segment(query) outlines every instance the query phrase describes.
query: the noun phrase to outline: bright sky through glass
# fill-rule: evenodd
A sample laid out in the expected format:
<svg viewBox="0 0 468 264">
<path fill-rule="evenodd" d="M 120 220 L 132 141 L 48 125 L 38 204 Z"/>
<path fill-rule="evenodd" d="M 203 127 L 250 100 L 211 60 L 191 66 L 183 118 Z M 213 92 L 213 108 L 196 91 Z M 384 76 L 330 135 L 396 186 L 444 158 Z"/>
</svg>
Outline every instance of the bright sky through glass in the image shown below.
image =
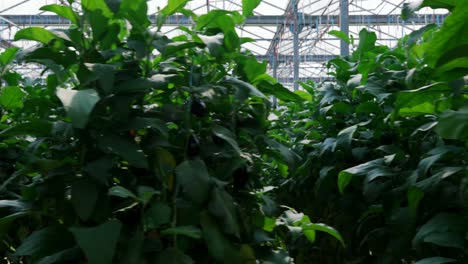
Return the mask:
<svg viewBox="0 0 468 264">
<path fill-rule="evenodd" d="M 339 21 L 328 18 L 339 16 L 339 0 L 295 0 L 298 4 L 299 16 L 314 16 L 316 26 L 306 26 L 300 33 L 300 76 L 306 77 L 311 76 L 319 77 L 326 76 L 323 65 L 323 61 L 330 56 L 338 55 L 340 41 L 327 33 L 332 30 L 339 30 Z M 285 11 L 290 0 L 264 0 L 253 13 L 258 16 L 270 15 L 281 17 L 277 22 L 266 26 L 258 26 L 246 25 L 238 29 L 238 34 L 242 37 L 247 37 L 258 40 L 254 43 L 248 43 L 243 45 L 255 54 L 265 56 L 262 58 L 271 59 L 273 55 L 281 62 L 278 68 L 278 78 L 284 77 L 285 83 L 292 74 L 293 34 L 285 24 L 290 23 L 293 18 L 291 10 Z M 396 44 L 398 39 L 423 26 L 404 22 L 400 17 L 403 0 L 349 0 L 349 15 L 356 18 L 354 23 L 350 24 L 350 34 L 357 40 L 359 31 L 363 28 L 376 32 L 379 44 L 392 46 Z M 67 1 L 61 0 L 0 0 L 0 38 L 10 42 L 19 29 L 32 25 L 36 14 L 48 14 L 38 10 L 41 6 L 49 4 L 59 4 Z M 216 9 L 241 10 L 241 0 L 191 0 L 186 7 L 198 14 L 203 14 L 210 10 Z M 418 12 L 420 18 L 424 19 L 429 23 L 442 24 L 441 14 L 445 14 L 446 10 L 433 10 L 426 8 Z M 1 17 L 7 15 L 31 15 L 31 23 L 20 25 L 13 24 Z M 148 5 L 150 15 L 155 13 L 167 4 L 167 0 L 149 0 Z M 183 33 L 174 26 L 165 26 L 162 31 L 170 37 Z M 372 17 L 381 15 L 388 19 L 388 23 L 372 23 Z M 20 47 L 29 47 L 35 43 L 29 42 L 13 43 Z M 275 46 L 271 44 L 276 35 L 280 40 Z M 327 20 L 326 24 L 323 20 Z"/>
</svg>

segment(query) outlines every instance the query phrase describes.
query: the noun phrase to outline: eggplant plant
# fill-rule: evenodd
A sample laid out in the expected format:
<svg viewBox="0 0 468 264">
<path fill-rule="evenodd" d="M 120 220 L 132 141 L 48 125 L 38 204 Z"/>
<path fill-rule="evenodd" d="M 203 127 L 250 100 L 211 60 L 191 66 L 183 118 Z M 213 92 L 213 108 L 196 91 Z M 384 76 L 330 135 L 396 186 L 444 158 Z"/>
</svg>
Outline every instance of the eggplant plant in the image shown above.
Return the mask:
<svg viewBox="0 0 468 264">
<path fill-rule="evenodd" d="M 11 263 L 88 263 L 93 264 L 136 263 L 291 263 L 284 241 L 293 236 L 315 237 L 315 231 L 325 232 L 340 240 L 337 230 L 322 224 L 314 224 L 307 216 L 277 204 L 271 192 L 276 186 L 267 186 L 268 179 L 280 177 L 278 171 L 264 170 L 265 165 L 275 159 L 294 168 L 299 160 L 296 154 L 273 138 L 268 137 L 269 96 L 275 96 L 285 101 L 301 102 L 302 98 L 288 90 L 266 73 L 266 63 L 258 62 L 251 53 L 241 48 L 242 44 L 253 40 L 239 37 L 235 30 L 260 2 L 244 2 L 243 12 L 217 10 L 198 16 L 183 8 L 188 0 L 171 0 L 153 22 L 148 19 L 146 0 L 81 0 L 79 4 L 69 0 L 69 5 L 47 4 L 42 10 L 54 13 L 70 21 L 70 28 L 52 30 L 36 27 L 25 28 L 16 34 L 15 40 L 35 41 L 40 44 L 28 50 L 9 49 L 0 55 L 3 83 L 0 96 L 2 111 L 0 139 L 1 154 L 0 173 L 0 253 Z M 165 18 L 179 12 L 191 18 L 195 23 L 193 28 L 179 27 L 181 34 L 172 38 L 160 33 Z M 15 58 L 20 63 L 43 66 L 43 78 L 31 85 L 8 67 Z"/>
<path fill-rule="evenodd" d="M 337 82 L 313 83 L 302 83 L 303 90 L 297 93 L 307 101 L 302 104 L 284 103 L 277 111 L 269 133 L 280 142 L 289 146 L 306 159 L 297 171 L 290 171 L 288 177 L 276 179 L 272 184 L 283 186 L 277 191 L 283 202 L 303 211 L 312 219 L 331 224 L 342 232 L 346 249 L 327 237 L 319 237 L 316 244 L 308 245 L 303 238 L 294 241 L 288 246 L 297 263 L 464 263 L 468 261 L 467 241 L 468 163 L 468 75 L 466 1 L 423 1 L 422 5 L 448 9 L 452 11 L 442 26 L 428 25 L 400 40 L 395 48 L 376 45 L 377 35 L 364 29 L 359 33 L 360 41 L 352 55 L 328 61 L 328 67 Z M 346 36 L 342 36 L 344 41 L 351 41 Z M 404 9 L 409 14 L 411 9 Z"/>
</svg>

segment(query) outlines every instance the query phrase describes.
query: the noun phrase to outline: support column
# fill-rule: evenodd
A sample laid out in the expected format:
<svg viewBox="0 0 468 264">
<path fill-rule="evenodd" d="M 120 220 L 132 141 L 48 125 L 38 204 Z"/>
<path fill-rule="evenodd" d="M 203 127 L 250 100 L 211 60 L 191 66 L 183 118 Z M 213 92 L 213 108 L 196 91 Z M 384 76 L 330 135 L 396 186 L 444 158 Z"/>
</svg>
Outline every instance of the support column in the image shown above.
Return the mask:
<svg viewBox="0 0 468 264">
<path fill-rule="evenodd" d="M 349 36 L 349 0 L 340 0 L 340 30 L 347 36 Z M 341 39 L 340 48 L 340 54 L 341 56 L 345 56 L 349 55 L 349 44 Z"/>
<path fill-rule="evenodd" d="M 272 55 L 272 59 L 271 63 L 273 72 L 273 76 L 277 81 L 277 73 L 278 63 L 277 56 L 276 52 Z M 277 98 L 273 96 L 273 108 L 276 108 L 277 106 Z"/>
<path fill-rule="evenodd" d="M 294 18 L 294 22 L 293 27 L 291 31 L 293 32 L 293 53 L 294 51 L 293 60 L 294 83 L 294 89 L 295 91 L 299 89 L 299 85 L 298 80 L 299 82 L 300 60 L 300 55 L 299 50 L 300 44 L 299 35 L 302 30 L 303 25 L 302 22 L 302 17 L 299 16 L 298 7 L 298 0 L 293 0 L 292 4 L 292 9 Z"/>
</svg>

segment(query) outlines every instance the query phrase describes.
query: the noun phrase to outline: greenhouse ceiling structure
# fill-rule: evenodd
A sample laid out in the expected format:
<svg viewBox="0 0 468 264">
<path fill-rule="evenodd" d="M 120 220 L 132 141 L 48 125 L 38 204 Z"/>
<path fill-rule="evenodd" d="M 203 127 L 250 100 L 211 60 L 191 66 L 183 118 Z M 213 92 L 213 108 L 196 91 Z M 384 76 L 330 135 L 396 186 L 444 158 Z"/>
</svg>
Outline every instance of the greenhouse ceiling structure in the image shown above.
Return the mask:
<svg viewBox="0 0 468 264">
<path fill-rule="evenodd" d="M 274 76 L 282 83 L 290 87 L 298 88 L 298 81 L 322 81 L 330 78 L 325 67 L 326 61 L 340 55 L 346 55 L 359 42 L 359 31 L 364 28 L 374 31 L 378 38 L 377 43 L 392 46 L 396 45 L 399 38 L 430 23 L 441 24 L 446 16 L 446 10 L 435 10 L 427 8 L 422 9 L 406 21 L 402 21 L 401 12 L 405 0 L 263 0 L 261 4 L 256 8 L 253 16 L 248 18 L 238 30 L 239 37 L 254 38 L 255 42 L 243 44 L 245 48 L 251 50 L 259 59 L 268 62 L 270 74 Z M 68 27 L 70 23 L 54 14 L 40 11 L 41 6 L 49 4 L 59 4 L 67 1 L 61 0 L 9 0 L 0 2 L 0 46 L 4 48 L 13 46 L 27 48 L 36 44 L 24 41 L 20 42 L 13 41 L 15 33 L 20 29 L 31 26 L 38 26 L 50 28 L 59 28 Z M 197 14 L 203 14 L 213 9 L 242 10 L 242 0 L 193 0 L 188 2 L 187 9 L 191 10 Z M 173 15 L 166 20 L 163 31 L 171 36 L 175 36 L 183 33 L 177 28 L 181 25 L 188 26 L 192 24 L 191 19 L 182 15 Z M 148 14 L 154 22 L 158 10 L 167 4 L 167 0 L 149 0 L 148 5 Z M 328 32 L 333 30 L 340 30 L 350 35 L 352 40 L 351 46 Z M 27 68 L 22 70 L 25 74 L 36 75 L 40 74 L 42 68 Z"/>
</svg>

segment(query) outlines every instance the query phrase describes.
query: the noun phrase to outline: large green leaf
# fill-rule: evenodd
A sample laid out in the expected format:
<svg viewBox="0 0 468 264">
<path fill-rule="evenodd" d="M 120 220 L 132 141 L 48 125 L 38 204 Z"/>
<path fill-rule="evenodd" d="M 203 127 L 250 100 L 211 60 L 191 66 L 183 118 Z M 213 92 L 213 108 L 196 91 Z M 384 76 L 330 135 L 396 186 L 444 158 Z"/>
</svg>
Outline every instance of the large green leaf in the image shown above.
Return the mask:
<svg viewBox="0 0 468 264">
<path fill-rule="evenodd" d="M 113 12 L 110 9 L 105 0 L 81 0 L 81 4 L 83 9 L 91 12 L 98 12 L 105 17 L 110 18 L 113 16 Z M 106 25 L 102 25 L 100 26 L 104 26 Z"/>
<path fill-rule="evenodd" d="M 273 83 L 270 81 L 265 80 L 257 83 L 256 85 L 261 92 L 267 95 L 271 95 L 285 102 L 300 102 L 304 101 L 303 97 L 298 94 L 298 92 L 302 92 L 304 91 L 299 91 L 293 92 L 284 87 L 282 84 L 278 83 Z M 307 94 L 306 96 L 310 95 L 306 93 Z"/>
<path fill-rule="evenodd" d="M 112 264 L 116 249 L 117 244 L 122 226 L 121 222 L 117 220 L 111 220 L 98 226 L 89 228 L 70 228 L 70 230 L 73 234 L 78 244 L 83 250 L 88 260 L 89 264 Z"/>
<path fill-rule="evenodd" d="M 212 188 L 212 183 L 205 164 L 202 160 L 187 160 L 182 163 L 176 167 L 175 171 L 177 176 L 177 180 L 180 185 L 181 186 L 186 197 L 198 204 L 202 204 L 208 197 L 210 193 L 210 189 Z"/>
<path fill-rule="evenodd" d="M 137 229 L 133 235 L 128 241 L 126 249 L 121 262 L 119 263 L 132 264 L 137 264 L 146 263 L 143 259 L 145 242 L 145 235 L 142 229 L 138 228 Z"/>
<path fill-rule="evenodd" d="M 157 228 L 164 225 L 169 224 L 171 221 L 172 214 L 172 210 L 166 203 L 160 202 L 155 202 L 144 214 L 144 219 L 145 227 L 149 229 Z"/>
<path fill-rule="evenodd" d="M 335 146 L 338 147 L 350 148 L 352 141 L 354 135 L 357 130 L 358 125 L 354 125 L 342 130 L 341 130 L 338 134 Z"/>
<path fill-rule="evenodd" d="M 13 48 L 8 48 L 0 54 L 0 64 L 3 66 L 5 66 L 12 62 L 15 58 L 19 50 L 19 48 L 15 47 L 11 47 Z"/>
<path fill-rule="evenodd" d="M 94 89 L 80 90 L 79 91 L 60 88 L 57 91 L 57 95 L 61 101 L 71 119 L 74 126 L 82 129 L 86 127 L 89 117 L 94 107 L 100 99 L 99 95 Z"/>
<path fill-rule="evenodd" d="M 200 214 L 200 222 L 202 229 L 204 238 L 208 248 L 210 255 L 216 260 L 223 263 L 233 264 L 238 263 L 242 263 L 239 249 L 234 246 L 223 234 L 219 227 L 217 222 L 205 211 Z"/>
<path fill-rule="evenodd" d="M 58 37 L 48 30 L 40 27 L 29 27 L 18 31 L 15 35 L 14 39 L 15 41 L 24 40 L 28 40 L 35 41 L 39 42 L 43 44 L 47 44 L 52 40 L 57 38 Z"/>
<path fill-rule="evenodd" d="M 351 44 L 351 41 L 348 35 L 347 36 L 344 32 L 336 30 L 332 30 L 328 32 L 328 34 L 338 37 L 339 39 L 345 41 L 346 43 Z"/>
<path fill-rule="evenodd" d="M 466 106 L 456 111 L 450 110 L 445 112 L 439 117 L 439 121 L 436 126 L 435 131 L 442 137 L 448 139 L 453 139 L 464 140 L 468 138 L 468 106 Z"/>
<path fill-rule="evenodd" d="M 374 49 L 377 38 L 377 36 L 374 32 L 370 32 L 366 29 L 362 29 L 359 34 L 359 44 L 355 53 L 362 57 L 365 53 Z"/>
<path fill-rule="evenodd" d="M 400 115 L 407 116 L 415 116 L 425 114 L 432 114 L 436 112 L 437 108 L 437 102 L 443 98 L 446 93 L 450 90 L 446 84 L 442 83 L 435 83 L 430 85 L 419 88 L 418 89 L 399 92 L 397 97 L 396 104 L 396 109 Z"/>
<path fill-rule="evenodd" d="M 148 12 L 147 0 L 122 0 L 120 8 L 120 12 L 124 13 L 126 18 L 131 22 L 134 27 L 139 27 L 137 28 L 145 29 L 150 23 L 147 12 Z M 168 2 L 172 2 L 174 1 L 170 1 Z"/>
<path fill-rule="evenodd" d="M 377 159 L 349 168 L 340 172 L 338 176 L 338 185 L 340 193 L 343 193 L 345 188 L 348 186 L 354 176 L 366 175 L 375 169 L 381 167 L 384 162 L 383 158 L 379 159 Z"/>
<path fill-rule="evenodd" d="M 260 4 L 262 0 L 242 0 L 242 10 L 243 16 L 248 17 L 253 15 L 253 10 Z"/>
<path fill-rule="evenodd" d="M 424 57 L 425 61 L 433 68 L 440 66 L 455 59 L 463 57 L 468 57 L 468 35 L 466 34 L 466 30 L 468 23 L 466 16 L 468 9 L 468 1 L 463 0 L 461 1 L 457 1 L 456 7 L 453 9 L 451 14 L 447 17 L 438 33 L 427 43 L 427 48 Z M 455 6 L 455 1 L 451 1 Z M 442 0 L 448 2 L 448 0 Z"/>
<path fill-rule="evenodd" d="M 66 230 L 63 226 L 47 226 L 49 227 L 35 231 L 23 241 L 21 245 L 16 249 L 15 256 L 32 256 L 38 258 L 45 257 L 66 249 L 70 248 L 74 245 L 73 240 L 71 233 Z"/>
<path fill-rule="evenodd" d="M 345 246 L 344 240 L 338 231 L 332 227 L 329 226 L 325 224 L 319 223 L 304 223 L 306 224 L 302 224 L 301 226 L 304 232 L 312 230 L 315 231 L 319 231 L 327 233 L 332 236 L 339 241 L 340 241 L 343 246 Z"/>
<path fill-rule="evenodd" d="M 414 1 L 409 3 L 405 3 L 403 4 L 402 13 L 402 18 L 405 20 L 409 19 L 414 13 L 416 11 L 424 7 L 430 7 L 434 9 L 441 8 L 452 10 L 456 5 L 457 0 L 422 0 L 418 1 Z"/>
<path fill-rule="evenodd" d="M 132 138 L 114 135 L 104 135 L 99 137 L 97 141 L 98 145 L 103 151 L 114 154 L 129 162 L 132 165 L 138 168 L 148 168 L 148 162 L 146 157 L 139 145 Z"/>
<path fill-rule="evenodd" d="M 76 13 L 74 11 L 71 7 L 57 4 L 49 4 L 51 5 L 46 5 L 41 7 L 40 10 L 52 12 L 60 16 L 69 20 L 76 25 L 79 25 L 79 15 Z"/>
<path fill-rule="evenodd" d="M 1 88 L 0 93 L 0 105 L 9 110 L 13 110 L 15 109 L 22 108 L 23 106 L 23 99 L 25 98 L 26 94 L 22 89 L 16 86 L 9 86 Z"/>
<path fill-rule="evenodd" d="M 238 222 L 238 218 L 233 198 L 224 190 L 217 188 L 212 188 L 211 198 L 208 207 L 210 213 L 218 218 L 222 224 L 223 229 L 225 233 L 233 235 L 240 238 L 240 227 Z"/>
<path fill-rule="evenodd" d="M 31 120 L 31 121 L 24 123 L 19 124 L 6 129 L 0 132 L 0 136 L 8 137 L 15 136 L 23 136 L 27 135 L 39 137 L 45 137 L 50 136 L 53 127 L 52 123 L 45 120 Z"/>
<path fill-rule="evenodd" d="M 190 0 L 169 0 L 167 6 L 164 7 L 161 11 L 162 14 L 166 16 L 169 16 L 181 10 Z"/>
<path fill-rule="evenodd" d="M 161 231 L 161 234 L 164 235 L 181 235 L 192 238 L 196 239 L 200 239 L 201 237 L 201 231 L 198 227 L 194 226 L 179 226 L 177 227 L 169 228 Z"/>
<path fill-rule="evenodd" d="M 220 126 L 217 126 L 212 129 L 212 130 L 215 136 L 225 141 L 235 150 L 237 154 L 241 154 L 241 151 L 237 142 L 235 139 L 235 135 L 228 129 L 224 127 Z"/>
<path fill-rule="evenodd" d="M 178 249 L 176 248 L 170 248 L 163 251 L 158 255 L 156 263 L 173 264 L 193 264 L 194 262 L 190 257 L 186 255 Z"/>
<path fill-rule="evenodd" d="M 414 264 L 440 264 L 456 262 L 458 260 L 454 259 L 441 257 L 430 257 L 432 258 L 427 258 L 420 260 L 419 260 Z"/>
<path fill-rule="evenodd" d="M 283 159 L 287 165 L 293 168 L 297 165 L 297 162 L 301 159 L 300 156 L 291 149 L 273 139 L 264 137 L 266 138 L 264 138 L 266 144 L 275 152 L 279 154 Z"/>
<path fill-rule="evenodd" d="M 468 230 L 466 224 L 467 219 L 462 216 L 457 215 L 453 214 L 444 213 L 440 213 L 432 218 L 419 229 L 412 242 L 414 246 L 417 246 L 424 242 L 435 244 L 441 246 L 451 247 L 463 249 L 464 247 L 464 240 L 465 232 Z"/>
<path fill-rule="evenodd" d="M 49 264 L 64 263 L 68 263 L 72 262 L 80 257 L 81 257 L 81 251 L 78 247 L 74 247 L 72 248 L 66 249 L 45 257 L 41 259 L 36 263 L 39 264 Z"/>
<path fill-rule="evenodd" d="M 93 212 L 97 202 L 98 198 L 98 190 L 96 184 L 89 180 L 83 180 L 75 182 L 72 186 L 71 191 L 71 200 L 75 210 L 81 219 L 85 221 L 89 219 Z"/>
<path fill-rule="evenodd" d="M 110 20 L 114 15 L 104 0 L 82 0 L 81 2 L 83 10 L 85 10 L 85 16 L 90 24 L 92 29 L 93 35 L 92 35 L 94 42 L 105 42 L 107 41 L 112 42 L 112 40 L 116 38 L 119 32 L 115 29 L 115 24 L 111 26 Z"/>
<path fill-rule="evenodd" d="M 137 199 L 136 195 L 134 193 L 127 189 L 121 186 L 114 186 L 109 189 L 108 193 L 110 196 L 114 196 L 122 198 L 130 198 Z"/>
</svg>

